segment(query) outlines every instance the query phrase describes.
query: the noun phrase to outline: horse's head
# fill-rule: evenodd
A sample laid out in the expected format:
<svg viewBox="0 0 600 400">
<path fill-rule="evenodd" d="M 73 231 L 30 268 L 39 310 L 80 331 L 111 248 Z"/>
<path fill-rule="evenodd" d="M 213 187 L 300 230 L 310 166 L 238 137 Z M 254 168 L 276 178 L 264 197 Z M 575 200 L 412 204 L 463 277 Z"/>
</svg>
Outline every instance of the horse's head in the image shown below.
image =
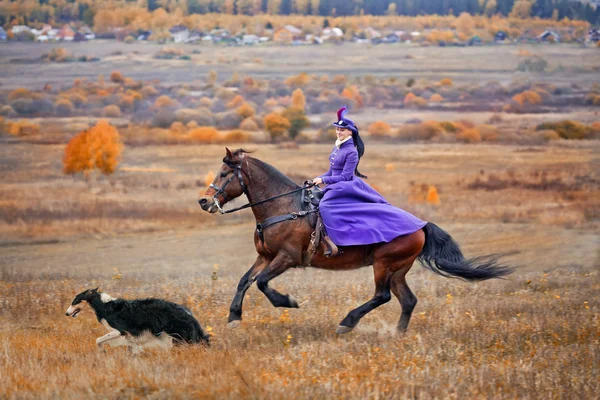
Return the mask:
<svg viewBox="0 0 600 400">
<path fill-rule="evenodd" d="M 210 213 L 214 213 L 218 211 L 222 211 L 221 206 L 245 193 L 246 187 L 242 173 L 242 162 L 247 151 L 240 149 L 232 152 L 226 148 L 226 155 L 223 160 L 223 165 L 205 193 L 198 201 L 202 209 Z"/>
</svg>

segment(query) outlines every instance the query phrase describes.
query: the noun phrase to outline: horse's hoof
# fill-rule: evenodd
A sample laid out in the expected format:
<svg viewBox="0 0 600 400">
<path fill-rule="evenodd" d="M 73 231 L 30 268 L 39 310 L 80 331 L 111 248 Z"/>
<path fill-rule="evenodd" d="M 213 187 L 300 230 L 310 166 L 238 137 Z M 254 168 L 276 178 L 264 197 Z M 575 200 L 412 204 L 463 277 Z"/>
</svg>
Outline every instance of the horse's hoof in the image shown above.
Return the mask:
<svg viewBox="0 0 600 400">
<path fill-rule="evenodd" d="M 290 308 L 299 308 L 299 304 L 298 303 L 292 296 L 288 296 L 289 301 L 290 305 Z"/>
<path fill-rule="evenodd" d="M 229 321 L 228 326 L 231 330 L 232 329 L 238 328 L 241 324 L 241 321 L 239 320 L 235 320 L 230 322 Z"/>
<path fill-rule="evenodd" d="M 351 327 L 349 327 L 341 325 L 336 329 L 336 333 L 339 334 L 343 334 L 351 332 L 354 329 Z"/>
</svg>

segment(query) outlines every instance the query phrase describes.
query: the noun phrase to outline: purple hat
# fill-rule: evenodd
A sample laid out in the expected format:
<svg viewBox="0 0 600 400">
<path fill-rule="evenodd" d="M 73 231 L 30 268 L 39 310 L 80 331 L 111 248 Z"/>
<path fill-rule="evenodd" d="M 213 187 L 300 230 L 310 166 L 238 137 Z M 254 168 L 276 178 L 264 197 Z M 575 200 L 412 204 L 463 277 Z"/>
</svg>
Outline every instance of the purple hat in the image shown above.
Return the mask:
<svg viewBox="0 0 600 400">
<path fill-rule="evenodd" d="M 348 112 L 348 110 L 346 106 L 345 106 L 338 110 L 337 114 L 338 120 L 332 124 L 334 125 L 334 126 L 342 128 L 349 129 L 354 132 L 357 131 L 357 128 L 352 120 L 345 118 L 345 117 Z"/>
</svg>

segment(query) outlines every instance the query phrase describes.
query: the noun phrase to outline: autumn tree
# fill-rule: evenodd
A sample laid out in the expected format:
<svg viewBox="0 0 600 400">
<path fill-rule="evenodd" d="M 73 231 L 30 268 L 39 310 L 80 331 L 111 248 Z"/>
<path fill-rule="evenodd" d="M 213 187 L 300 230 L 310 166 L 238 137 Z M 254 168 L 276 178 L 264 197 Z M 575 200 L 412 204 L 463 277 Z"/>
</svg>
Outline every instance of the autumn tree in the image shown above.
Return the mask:
<svg viewBox="0 0 600 400">
<path fill-rule="evenodd" d="M 298 88 L 292 93 L 292 106 L 304 110 L 305 108 L 306 103 L 306 99 L 302 90 Z"/>
<path fill-rule="evenodd" d="M 265 129 L 268 131 L 274 141 L 284 135 L 287 130 L 291 127 L 290 121 L 286 118 L 280 115 L 275 113 L 271 113 L 264 118 Z"/>
<path fill-rule="evenodd" d="M 288 120 L 291 126 L 288 129 L 290 137 L 294 139 L 302 130 L 310 125 L 310 122 L 306 116 L 305 112 L 303 108 L 295 107 L 290 107 L 283 112 L 282 116 Z"/>
<path fill-rule="evenodd" d="M 121 142 L 119 133 L 116 128 L 111 125 L 105 120 L 101 120 L 93 127 L 87 130 L 81 132 L 72 138 L 66 146 L 63 161 L 63 170 L 65 174 L 75 174 L 81 172 L 87 176 L 96 169 L 106 175 L 112 174 L 116 170 L 123 146 Z"/>
</svg>

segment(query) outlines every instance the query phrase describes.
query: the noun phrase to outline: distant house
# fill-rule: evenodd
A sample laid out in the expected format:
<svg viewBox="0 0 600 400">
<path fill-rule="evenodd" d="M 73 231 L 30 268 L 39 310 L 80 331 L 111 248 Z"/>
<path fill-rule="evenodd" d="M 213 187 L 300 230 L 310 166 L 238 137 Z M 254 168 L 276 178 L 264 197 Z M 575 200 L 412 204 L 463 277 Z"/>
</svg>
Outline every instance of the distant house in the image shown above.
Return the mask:
<svg viewBox="0 0 600 400">
<path fill-rule="evenodd" d="M 83 34 L 80 32 L 76 32 L 73 38 L 73 41 L 76 42 L 80 42 L 87 41 L 87 39 L 84 34 Z"/>
<path fill-rule="evenodd" d="M 259 43 L 260 42 L 260 38 L 258 36 L 254 35 L 243 35 L 242 40 L 242 44 L 247 45 L 254 45 Z"/>
<path fill-rule="evenodd" d="M 476 35 L 475 35 L 468 40 L 466 44 L 469 46 L 475 46 L 482 45 L 483 43 L 482 38 Z"/>
<path fill-rule="evenodd" d="M 371 27 L 368 27 L 365 31 L 366 37 L 371 40 L 380 38 L 383 36 L 379 32 Z"/>
<path fill-rule="evenodd" d="M 383 42 L 386 43 L 398 43 L 400 40 L 400 36 L 398 36 L 395 32 L 387 35 L 383 38 Z"/>
<path fill-rule="evenodd" d="M 0 41 L 7 41 L 7 33 L 0 25 Z"/>
<path fill-rule="evenodd" d="M 503 42 L 508 39 L 508 34 L 504 31 L 499 31 L 495 34 L 494 38 L 494 42 L 499 43 L 499 42 Z"/>
<path fill-rule="evenodd" d="M 75 31 L 68 25 L 64 25 L 60 30 L 56 36 L 57 39 L 67 41 L 73 41 L 75 36 Z"/>
<path fill-rule="evenodd" d="M 591 28 L 588 32 L 587 39 L 585 39 L 589 42 L 597 43 L 600 42 L 600 29 L 595 28 Z"/>
<path fill-rule="evenodd" d="M 151 35 L 152 33 L 151 31 L 147 30 L 145 31 L 141 31 L 137 37 L 137 40 L 140 41 L 147 41 Z"/>
<path fill-rule="evenodd" d="M 89 26 L 85 25 L 81 27 L 78 32 L 82 34 L 85 38 L 87 40 L 91 40 L 95 39 L 95 34 L 91 29 Z"/>
<path fill-rule="evenodd" d="M 323 40 L 338 39 L 340 39 L 344 37 L 344 33 L 340 28 L 334 27 L 332 28 L 330 27 L 323 29 L 322 38 Z"/>
<path fill-rule="evenodd" d="M 172 40 L 176 43 L 184 43 L 189 37 L 189 31 L 186 26 L 182 25 L 176 25 L 169 29 L 169 32 L 171 35 Z"/>
<path fill-rule="evenodd" d="M 31 32 L 31 28 L 29 26 L 23 25 L 16 25 L 12 27 L 12 33 L 15 35 L 17 35 L 21 33 L 29 33 Z"/>
<path fill-rule="evenodd" d="M 546 30 L 536 38 L 540 41 L 547 42 L 559 42 L 560 40 L 560 36 L 555 32 L 550 30 Z"/>
<path fill-rule="evenodd" d="M 290 43 L 294 41 L 300 40 L 302 32 L 301 30 L 291 25 L 287 25 L 275 31 L 273 41 L 277 43 Z"/>
<path fill-rule="evenodd" d="M 189 33 L 189 35 L 185 42 L 188 43 L 192 43 L 197 42 L 202 40 L 202 38 L 206 35 L 202 32 L 197 30 L 191 30 Z"/>
</svg>

